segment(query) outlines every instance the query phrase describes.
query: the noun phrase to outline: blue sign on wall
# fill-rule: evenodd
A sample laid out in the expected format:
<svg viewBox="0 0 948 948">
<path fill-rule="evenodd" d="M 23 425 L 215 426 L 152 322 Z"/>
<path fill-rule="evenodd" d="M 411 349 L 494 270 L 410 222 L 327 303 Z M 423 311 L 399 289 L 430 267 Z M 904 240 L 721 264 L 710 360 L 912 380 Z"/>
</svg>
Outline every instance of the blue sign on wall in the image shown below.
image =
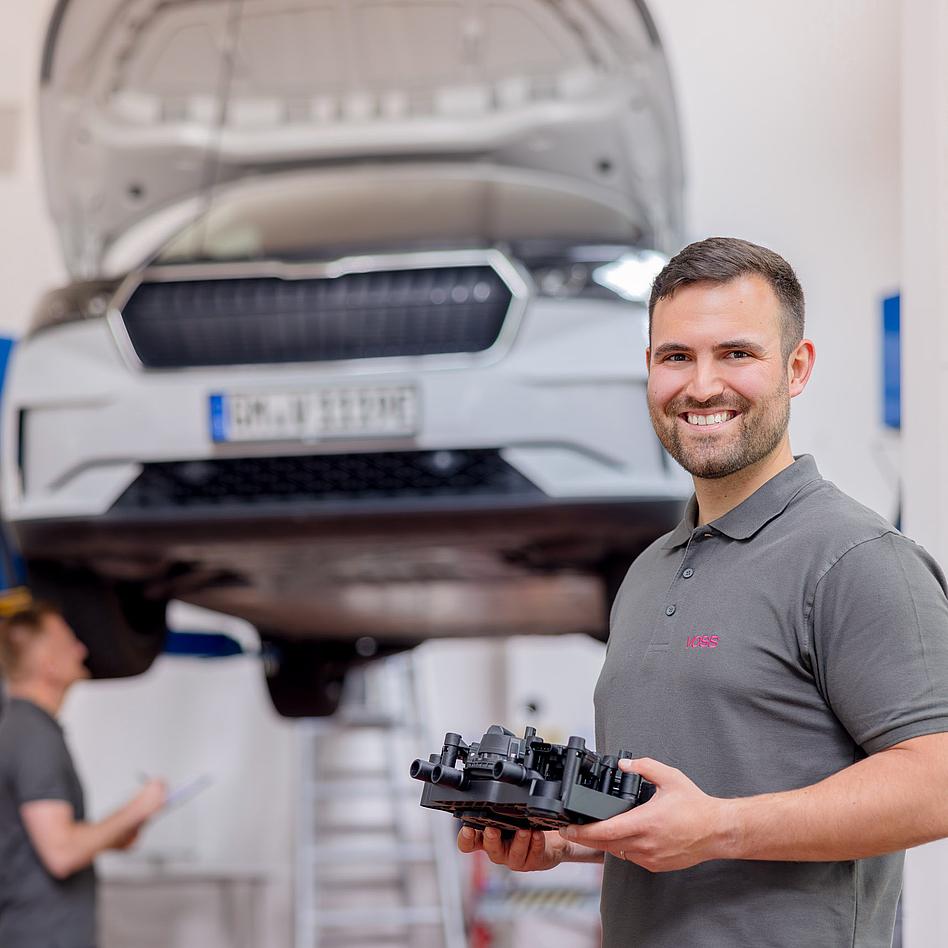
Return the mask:
<svg viewBox="0 0 948 948">
<path fill-rule="evenodd" d="M 888 427 L 900 430 L 901 418 L 901 358 L 900 335 L 900 295 L 897 294 L 883 299 L 882 310 L 883 343 L 882 347 L 883 365 L 883 422 Z"/>
<path fill-rule="evenodd" d="M 25 582 L 25 569 L 13 544 L 1 521 L 0 523 L 0 589 L 7 589 L 21 585 Z M 15 341 L 11 338 L 0 337 L 0 395 L 3 388 L 10 355 Z"/>
</svg>

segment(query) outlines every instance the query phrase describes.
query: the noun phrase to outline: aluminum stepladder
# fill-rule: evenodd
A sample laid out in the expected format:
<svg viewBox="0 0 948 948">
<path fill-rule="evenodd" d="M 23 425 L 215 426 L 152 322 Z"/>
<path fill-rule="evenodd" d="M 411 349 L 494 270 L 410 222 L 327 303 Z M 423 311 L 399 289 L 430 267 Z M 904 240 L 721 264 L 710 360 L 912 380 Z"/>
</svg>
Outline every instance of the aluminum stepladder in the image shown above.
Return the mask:
<svg viewBox="0 0 948 948">
<path fill-rule="evenodd" d="M 409 763 L 433 742 L 425 724 L 427 699 L 417 656 L 404 652 L 350 672 L 339 711 L 332 718 L 301 721 L 297 726 L 298 753 L 296 875 L 295 888 L 296 948 L 379 948 L 466 948 L 455 826 L 449 820 L 430 820 L 430 813 L 419 808 L 420 784 L 408 776 Z"/>
</svg>

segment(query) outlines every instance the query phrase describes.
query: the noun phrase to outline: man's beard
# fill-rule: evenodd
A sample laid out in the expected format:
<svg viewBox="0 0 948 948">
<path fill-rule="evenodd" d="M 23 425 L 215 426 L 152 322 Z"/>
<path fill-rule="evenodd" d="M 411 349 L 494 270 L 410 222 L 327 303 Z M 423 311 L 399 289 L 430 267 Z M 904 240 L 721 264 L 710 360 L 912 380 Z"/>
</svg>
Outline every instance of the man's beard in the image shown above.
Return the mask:
<svg viewBox="0 0 948 948">
<path fill-rule="evenodd" d="M 726 401 L 719 399 L 700 405 L 687 401 L 674 402 L 664 411 L 657 409 L 649 402 L 649 411 L 654 428 L 661 442 L 670 455 L 693 476 L 709 479 L 726 477 L 756 463 L 774 451 L 783 438 L 788 428 L 790 407 L 787 392 L 776 391 L 760 402 L 752 412 L 749 401 L 735 396 Z M 678 422 L 680 413 L 692 410 L 703 412 L 728 409 L 741 413 L 730 423 L 741 426 L 735 434 L 729 433 L 723 437 L 720 430 L 702 436 L 698 427 L 690 437 L 686 446 Z"/>
</svg>

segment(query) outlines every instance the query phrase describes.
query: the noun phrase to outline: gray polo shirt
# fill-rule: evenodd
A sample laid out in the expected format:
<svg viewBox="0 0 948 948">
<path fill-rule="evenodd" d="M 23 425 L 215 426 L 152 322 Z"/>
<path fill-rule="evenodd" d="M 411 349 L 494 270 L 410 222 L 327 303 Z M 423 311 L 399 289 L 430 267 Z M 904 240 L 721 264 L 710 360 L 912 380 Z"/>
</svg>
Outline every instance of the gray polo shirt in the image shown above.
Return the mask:
<svg viewBox="0 0 948 948">
<path fill-rule="evenodd" d="M 59 724 L 47 712 L 29 701 L 12 699 L 0 714 L 0 947 L 5 948 L 92 948 L 95 942 L 95 874 L 90 866 L 60 881 L 46 871 L 34 849 L 19 813 L 23 803 L 46 800 L 64 801 L 71 804 L 76 821 L 84 819 L 83 792 Z"/>
<path fill-rule="evenodd" d="M 719 520 L 696 528 L 694 498 L 677 528 L 651 545 L 634 562 L 614 604 L 606 661 L 596 688 L 597 747 L 606 754 L 625 750 L 675 765 L 711 795 L 733 798 L 811 785 L 866 756 L 909 738 L 948 730 L 948 603 L 944 576 L 926 551 L 820 476 L 812 457 L 804 455 Z M 868 859 L 827 863 L 712 861 L 686 870 L 655 874 L 607 855 L 604 872 L 602 910 L 605 948 L 796 948 L 800 946 L 889 948 L 901 883 L 903 852 Z"/>
</svg>

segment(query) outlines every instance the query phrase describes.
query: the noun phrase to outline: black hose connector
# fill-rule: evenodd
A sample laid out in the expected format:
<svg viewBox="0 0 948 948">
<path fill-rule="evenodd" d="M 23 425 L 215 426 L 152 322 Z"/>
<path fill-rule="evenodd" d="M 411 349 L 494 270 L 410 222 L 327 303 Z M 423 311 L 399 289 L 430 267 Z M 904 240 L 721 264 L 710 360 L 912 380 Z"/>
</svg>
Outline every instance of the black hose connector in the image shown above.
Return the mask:
<svg viewBox="0 0 948 948">
<path fill-rule="evenodd" d="M 528 776 L 527 768 L 521 764 L 508 761 L 497 761 L 494 765 L 492 773 L 493 779 L 506 783 L 516 785 L 522 785 L 527 782 Z"/>
<path fill-rule="evenodd" d="M 412 762 L 409 773 L 412 778 L 427 782 L 431 782 L 433 772 L 435 765 L 429 761 L 417 759 Z"/>
<path fill-rule="evenodd" d="M 463 743 L 461 736 L 452 732 L 448 732 L 445 736 L 440 762 L 444 767 L 453 768 L 458 758 L 460 749 Z"/>
<path fill-rule="evenodd" d="M 462 789 L 465 784 L 465 772 L 453 767 L 446 767 L 439 763 L 433 766 L 431 777 L 431 782 L 437 785 L 450 787 L 456 789 Z"/>
<path fill-rule="evenodd" d="M 618 765 L 618 758 L 611 756 L 605 756 L 601 759 L 602 767 L 597 788 L 600 792 L 609 793 L 611 789 Z"/>
<path fill-rule="evenodd" d="M 562 787 L 567 788 L 573 786 L 578 780 L 580 769 L 580 762 L 585 752 L 585 740 L 580 737 L 570 737 L 565 751 L 562 781 Z"/>
<path fill-rule="evenodd" d="M 620 782 L 619 789 L 619 797 L 628 800 L 633 801 L 637 800 L 642 782 L 641 776 L 634 773 L 623 772 Z"/>
</svg>

